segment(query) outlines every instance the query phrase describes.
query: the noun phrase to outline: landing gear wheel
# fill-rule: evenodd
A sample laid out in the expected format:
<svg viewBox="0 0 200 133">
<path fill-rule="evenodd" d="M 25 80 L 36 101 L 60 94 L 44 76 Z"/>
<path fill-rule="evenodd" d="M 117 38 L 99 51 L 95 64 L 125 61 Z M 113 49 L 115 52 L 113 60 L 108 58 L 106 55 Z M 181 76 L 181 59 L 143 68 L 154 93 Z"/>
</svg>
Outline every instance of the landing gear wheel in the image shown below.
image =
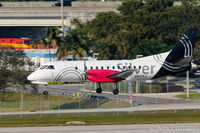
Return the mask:
<svg viewBox="0 0 200 133">
<path fill-rule="evenodd" d="M 96 91 L 96 93 L 102 93 L 102 89 L 101 88 L 97 88 Z"/>
<path fill-rule="evenodd" d="M 48 95 L 48 91 L 43 91 L 44 96 L 45 95 Z"/>
<path fill-rule="evenodd" d="M 113 94 L 116 95 L 120 92 L 119 91 L 118 89 L 113 89 Z"/>
</svg>

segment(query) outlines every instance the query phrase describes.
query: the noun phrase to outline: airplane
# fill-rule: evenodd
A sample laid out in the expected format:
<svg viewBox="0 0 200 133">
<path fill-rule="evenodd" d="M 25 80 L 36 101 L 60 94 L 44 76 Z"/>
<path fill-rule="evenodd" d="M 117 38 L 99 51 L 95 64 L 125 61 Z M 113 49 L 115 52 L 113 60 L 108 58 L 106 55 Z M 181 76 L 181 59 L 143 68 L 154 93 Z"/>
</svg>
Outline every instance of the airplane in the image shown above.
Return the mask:
<svg viewBox="0 0 200 133">
<path fill-rule="evenodd" d="M 106 60 L 84 61 L 59 61 L 51 62 L 47 63 L 39 68 L 28 76 L 27 79 L 31 81 L 32 84 L 46 84 L 49 82 L 82 82 L 89 81 L 97 83 L 97 87 L 96 92 L 98 93 L 102 93 L 101 83 L 107 83 L 111 82 L 115 83 L 115 87 L 113 90 L 113 94 L 117 95 L 119 92 L 118 87 L 118 83 L 123 80 L 150 80 L 169 75 L 174 75 L 183 72 L 191 70 L 192 66 L 191 62 L 193 57 L 194 49 L 196 40 L 196 36 L 197 28 L 188 28 L 176 44 L 173 49 L 168 52 L 131 60 Z M 44 94 L 48 94 L 48 92 L 44 92 Z"/>
</svg>

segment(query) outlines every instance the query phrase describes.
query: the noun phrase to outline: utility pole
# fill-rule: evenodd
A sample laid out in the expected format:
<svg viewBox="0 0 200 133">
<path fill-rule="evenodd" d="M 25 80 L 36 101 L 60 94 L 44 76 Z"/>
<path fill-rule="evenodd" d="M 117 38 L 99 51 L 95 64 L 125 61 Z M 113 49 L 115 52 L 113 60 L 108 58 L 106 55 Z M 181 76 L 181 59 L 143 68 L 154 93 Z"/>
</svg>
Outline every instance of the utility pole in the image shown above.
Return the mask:
<svg viewBox="0 0 200 133">
<path fill-rule="evenodd" d="M 189 98 L 189 71 L 187 71 L 186 82 L 187 91 L 186 89 L 187 93 L 186 91 L 187 94 L 187 98 Z"/>
<path fill-rule="evenodd" d="M 64 38 L 64 11 L 63 4 L 63 0 L 61 0 L 61 15 L 62 29 L 62 35 Z"/>
<path fill-rule="evenodd" d="M 136 93 L 140 92 L 139 91 L 139 87 L 140 89 L 139 85 L 139 81 L 137 79 L 136 84 Z M 136 59 L 137 59 L 141 57 L 143 57 L 143 55 L 136 55 Z M 140 69 L 139 67 L 138 69 Z"/>
</svg>

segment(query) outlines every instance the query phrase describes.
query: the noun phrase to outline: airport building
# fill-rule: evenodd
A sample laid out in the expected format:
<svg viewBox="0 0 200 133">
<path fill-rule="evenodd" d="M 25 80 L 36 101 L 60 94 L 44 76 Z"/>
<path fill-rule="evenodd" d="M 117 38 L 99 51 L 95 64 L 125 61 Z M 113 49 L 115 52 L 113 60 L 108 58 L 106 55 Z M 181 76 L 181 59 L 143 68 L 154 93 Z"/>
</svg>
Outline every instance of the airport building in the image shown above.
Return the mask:
<svg viewBox="0 0 200 133">
<path fill-rule="evenodd" d="M 40 66 L 48 62 L 55 61 L 57 60 L 56 54 L 57 52 L 57 48 L 55 49 L 26 49 L 22 50 L 24 51 L 26 58 L 27 56 L 29 60 L 35 64 L 35 66 Z M 95 58 L 90 56 L 86 57 L 82 57 L 82 60 L 95 60 Z M 65 60 L 67 61 L 71 61 L 72 59 L 72 54 L 69 54 L 66 58 Z M 75 60 L 80 60 L 78 56 L 75 56 Z"/>
<path fill-rule="evenodd" d="M 23 50 L 24 53 L 27 58 L 32 62 L 33 62 L 36 67 L 38 67 L 48 62 L 55 61 L 58 59 L 56 57 L 57 49 L 56 45 L 50 45 L 49 48 L 48 48 L 41 44 L 34 44 L 32 39 L 28 38 L 0 38 L 0 49 L 19 49 Z M 93 60 L 95 59 L 90 56 L 86 56 L 88 57 L 82 57 L 82 60 Z M 72 59 L 72 54 L 69 54 L 66 58 L 65 60 L 67 61 L 71 61 Z M 79 57 L 75 56 L 75 60 L 80 60 Z"/>
<path fill-rule="evenodd" d="M 46 63 L 51 61 L 55 61 L 56 59 L 56 55 L 57 49 L 26 49 L 22 50 L 24 51 L 26 57 L 28 57 L 30 61 L 34 63 L 36 66 L 40 66 Z"/>
</svg>

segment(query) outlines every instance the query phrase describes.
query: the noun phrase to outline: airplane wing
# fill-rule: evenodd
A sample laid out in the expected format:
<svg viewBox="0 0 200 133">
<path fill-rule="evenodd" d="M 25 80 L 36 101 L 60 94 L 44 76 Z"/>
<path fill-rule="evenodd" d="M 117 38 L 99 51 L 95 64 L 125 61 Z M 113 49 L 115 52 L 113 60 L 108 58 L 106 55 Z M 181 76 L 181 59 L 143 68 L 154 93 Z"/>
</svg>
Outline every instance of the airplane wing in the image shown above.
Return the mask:
<svg viewBox="0 0 200 133">
<path fill-rule="evenodd" d="M 129 77 L 129 76 L 133 74 L 134 71 L 136 71 L 136 69 L 130 69 L 117 73 L 107 76 L 107 78 L 113 79 L 117 79 L 115 80 L 120 79 L 125 79 Z"/>
</svg>

